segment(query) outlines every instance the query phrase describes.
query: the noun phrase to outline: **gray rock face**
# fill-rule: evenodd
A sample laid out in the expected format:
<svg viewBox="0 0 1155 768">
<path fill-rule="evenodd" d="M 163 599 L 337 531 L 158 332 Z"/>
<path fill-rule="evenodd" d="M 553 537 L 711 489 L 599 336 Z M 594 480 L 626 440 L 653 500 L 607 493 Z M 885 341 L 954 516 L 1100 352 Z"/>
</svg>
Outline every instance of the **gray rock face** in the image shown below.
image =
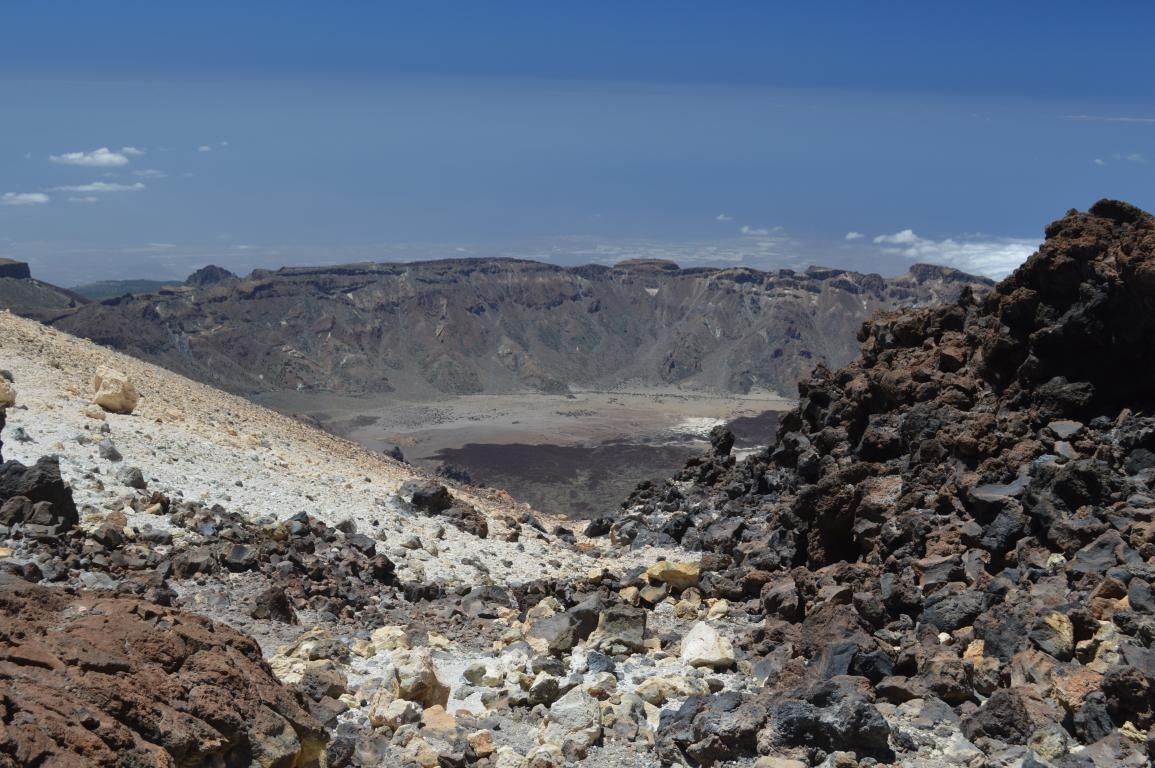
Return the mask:
<svg viewBox="0 0 1155 768">
<path fill-rule="evenodd" d="M 682 382 L 720 391 L 745 391 L 760 385 L 788 393 L 817 360 L 840 366 L 855 356 L 855 330 L 874 310 L 953 298 L 966 285 L 985 292 L 991 283 L 942 268 L 913 268 L 910 275 L 890 279 L 838 270 L 760 272 L 744 268 L 709 270 L 655 269 L 639 263 L 568 268 L 512 259 L 475 260 L 289 268 L 232 279 L 211 269 L 192 276 L 189 289 L 83 306 L 54 316 L 56 326 L 78 335 L 103 339 L 116 348 L 230 390 L 248 392 L 321 388 L 343 394 L 387 392 L 398 386 L 413 394 L 538 391 L 558 393 L 574 386 L 610 385 L 632 379 L 659 386 Z"/>
<path fill-rule="evenodd" d="M 626 605 L 619 605 L 605 610 L 601 615 L 598 628 L 601 647 L 611 649 L 618 647 L 628 652 L 641 651 L 644 647 L 644 640 L 648 613 L 644 610 Z"/>
</svg>

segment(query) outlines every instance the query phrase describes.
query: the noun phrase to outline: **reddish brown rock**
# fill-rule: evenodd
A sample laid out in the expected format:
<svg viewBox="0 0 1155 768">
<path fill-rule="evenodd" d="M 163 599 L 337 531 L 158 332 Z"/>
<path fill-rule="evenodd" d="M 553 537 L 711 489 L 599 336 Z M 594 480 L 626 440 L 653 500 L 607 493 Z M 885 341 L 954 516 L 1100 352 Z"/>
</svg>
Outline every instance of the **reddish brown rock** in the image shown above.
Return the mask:
<svg viewBox="0 0 1155 768">
<path fill-rule="evenodd" d="M 297 697 L 274 678 L 254 641 L 233 630 L 200 617 L 133 598 L 70 591 L 28 584 L 0 576 L 0 747 L 0 767 L 9 768 L 32 765 L 169 767 L 179 765 L 246 765 L 294 768 L 318 765 L 328 735 L 304 709 Z"/>
</svg>

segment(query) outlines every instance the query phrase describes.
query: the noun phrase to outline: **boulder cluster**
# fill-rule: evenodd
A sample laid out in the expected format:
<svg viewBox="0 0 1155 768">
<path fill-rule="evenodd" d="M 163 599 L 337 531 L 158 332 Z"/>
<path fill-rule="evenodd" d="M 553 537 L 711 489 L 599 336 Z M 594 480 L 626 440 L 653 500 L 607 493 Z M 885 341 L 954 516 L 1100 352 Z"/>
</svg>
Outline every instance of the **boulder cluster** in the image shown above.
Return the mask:
<svg viewBox="0 0 1155 768">
<path fill-rule="evenodd" d="M 834 749 L 879 759 L 919 748 L 919 729 L 896 728 L 894 714 L 916 708 L 961 728 L 961 738 L 992 759 L 1063 765 L 1143 763 L 1155 753 L 1155 489 L 1155 218 L 1127 204 L 1106 200 L 1051 224 L 1039 251 L 981 301 L 966 291 L 954 305 L 888 314 L 863 324 L 861 358 L 836 372 L 820 368 L 800 387 L 800 405 L 781 420 L 775 446 L 739 462 L 731 454 L 728 434 L 715 433 L 713 453 L 693 462 L 671 482 L 640 485 L 608 534 L 626 546 L 675 542 L 700 554 L 702 594 L 739 602 L 763 623 L 739 645 L 766 679 L 765 691 L 736 698 L 729 694 L 688 700 L 664 736 L 667 754 L 703 764 L 756 751 L 799 749 L 811 761 Z"/>
</svg>

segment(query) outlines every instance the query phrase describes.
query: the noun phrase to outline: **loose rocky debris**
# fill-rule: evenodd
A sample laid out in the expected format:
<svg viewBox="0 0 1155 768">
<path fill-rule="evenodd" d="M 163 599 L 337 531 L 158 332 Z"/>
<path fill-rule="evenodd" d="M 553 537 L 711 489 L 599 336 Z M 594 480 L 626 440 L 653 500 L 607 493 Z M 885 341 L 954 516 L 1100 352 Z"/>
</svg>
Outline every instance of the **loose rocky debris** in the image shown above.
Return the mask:
<svg viewBox="0 0 1155 768">
<path fill-rule="evenodd" d="M 1143 764 L 1155 754 L 1155 599 L 1155 490 L 1155 368 L 1155 218 L 1126 204 L 1103 200 L 1086 213 L 1073 212 L 1050 226 L 1040 251 L 981 302 L 965 293 L 956 305 L 890 314 L 863 325 L 863 357 L 836 373 L 820 367 L 800 388 L 801 402 L 781 423 L 775 446 L 742 462 L 732 459 L 724 435 L 715 435 L 715 449 L 666 484 L 642 484 L 608 534 L 630 548 L 673 541 L 701 555 L 700 591 L 763 620 L 755 631 L 739 639 L 739 652 L 767 683 L 762 691 L 689 700 L 661 732 L 662 755 L 703 764 L 780 750 L 813 764 L 843 750 L 864 759 L 922 758 L 944 762 L 1040 765 Z"/>
<path fill-rule="evenodd" d="M 227 622 L 259 639 L 271 669 L 329 734 L 323 758 L 327 767 L 393 765 L 541 768 L 568 765 L 913 766 L 1146 766 L 1155 754 L 1155 417 L 1155 219 L 1125 204 L 1105 201 L 1053 224 L 1040 251 L 988 297 L 881 317 L 863 326 L 863 357 L 837 373 L 820 368 L 800 387 L 801 403 L 782 420 L 774 446 L 738 462 L 731 435 L 715 430 L 711 450 L 668 483 L 640 485 L 619 516 L 592 520 L 580 535 L 527 510 L 496 513 L 429 479 L 402 484 L 367 515 L 337 519 L 310 511 L 262 517 L 182 496 L 124 443 L 128 460 L 82 476 L 86 488 L 116 487 L 118 503 L 42 531 L 31 527 L 23 501 L 0 542 L 0 569 L 27 579 L 104 592 L 101 600 L 171 604 Z M 87 421 L 117 454 L 107 422 Z M 535 569 L 528 579 L 520 548 L 533 546 Z M 464 541 L 471 555 L 450 559 L 447 549 Z M 44 467 L 45 488 L 59 481 Z"/>
</svg>

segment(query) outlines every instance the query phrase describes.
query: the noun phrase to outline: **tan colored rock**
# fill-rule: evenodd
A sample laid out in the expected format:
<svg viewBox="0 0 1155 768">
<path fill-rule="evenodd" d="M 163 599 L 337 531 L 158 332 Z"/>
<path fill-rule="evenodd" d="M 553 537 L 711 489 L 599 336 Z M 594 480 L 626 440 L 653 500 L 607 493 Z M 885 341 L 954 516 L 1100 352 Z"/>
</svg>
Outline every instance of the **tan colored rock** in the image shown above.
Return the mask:
<svg viewBox="0 0 1155 768">
<path fill-rule="evenodd" d="M 387 625 L 374 630 L 369 636 L 376 653 L 401 649 L 408 650 L 411 646 L 408 635 L 404 628 L 396 625 Z"/>
<path fill-rule="evenodd" d="M 493 754 L 496 750 L 493 738 L 492 732 L 487 729 L 483 729 L 467 734 L 467 741 L 476 755 L 480 758 L 486 758 Z"/>
<path fill-rule="evenodd" d="M 697 622 L 682 640 L 681 660 L 691 666 L 724 669 L 733 665 L 736 660 L 732 643 L 706 622 Z"/>
<path fill-rule="evenodd" d="M 439 677 L 431 656 L 427 648 L 407 651 L 399 651 L 394 654 L 391 663 L 393 675 L 392 681 L 387 675 L 385 685 L 391 685 L 398 698 L 419 702 L 426 708 L 438 705 L 444 707 L 448 702 L 449 688 Z"/>
<path fill-rule="evenodd" d="M 132 381 L 123 372 L 104 366 L 99 366 L 92 382 L 93 395 L 92 403 L 99 406 L 109 412 L 124 414 L 131 414 L 134 410 L 140 397 Z"/>
<path fill-rule="evenodd" d="M 704 680 L 697 678 L 688 678 L 677 676 L 654 676 L 646 679 L 636 687 L 634 693 L 647 703 L 656 706 L 661 706 L 671 699 L 680 699 L 695 695 L 706 695 L 710 693 L 709 687 Z"/>
<path fill-rule="evenodd" d="M 100 421 L 105 421 L 106 417 L 104 409 L 95 404 L 89 404 L 84 410 L 84 415 L 88 418 Z"/>
<path fill-rule="evenodd" d="M 551 743 L 547 743 L 534 748 L 527 754 L 526 759 L 529 768 L 561 768 L 567 764 L 566 756 L 559 746 Z"/>
<path fill-rule="evenodd" d="M 700 573 L 700 567 L 698 563 L 666 561 L 659 561 L 646 570 L 648 578 L 655 582 L 667 584 L 676 589 L 685 589 L 697 586 Z"/>
<path fill-rule="evenodd" d="M 707 619 L 716 619 L 723 618 L 729 615 L 731 608 L 730 602 L 724 598 L 718 598 L 709 602 L 709 608 L 707 615 Z"/>
<path fill-rule="evenodd" d="M 16 401 L 16 390 L 12 383 L 0 375 L 0 409 L 4 409 L 15 405 Z"/>
<path fill-rule="evenodd" d="M 395 730 L 403 725 L 422 721 L 422 709 L 419 703 L 394 698 L 391 691 L 379 691 L 370 702 L 368 714 L 371 725 L 376 728 L 385 727 Z"/>
<path fill-rule="evenodd" d="M 528 763 L 525 757 L 510 747 L 506 746 L 502 746 L 496 752 L 493 759 L 494 768 L 527 768 Z"/>
<path fill-rule="evenodd" d="M 754 768 L 807 768 L 807 763 L 800 760 L 782 757 L 772 756 L 761 756 L 754 762 Z"/>
<path fill-rule="evenodd" d="M 443 705 L 435 705 L 426 709 L 421 716 L 421 732 L 423 737 L 442 741 L 452 745 L 456 741 L 458 734 L 458 723 L 454 716 L 447 712 Z"/>
</svg>

